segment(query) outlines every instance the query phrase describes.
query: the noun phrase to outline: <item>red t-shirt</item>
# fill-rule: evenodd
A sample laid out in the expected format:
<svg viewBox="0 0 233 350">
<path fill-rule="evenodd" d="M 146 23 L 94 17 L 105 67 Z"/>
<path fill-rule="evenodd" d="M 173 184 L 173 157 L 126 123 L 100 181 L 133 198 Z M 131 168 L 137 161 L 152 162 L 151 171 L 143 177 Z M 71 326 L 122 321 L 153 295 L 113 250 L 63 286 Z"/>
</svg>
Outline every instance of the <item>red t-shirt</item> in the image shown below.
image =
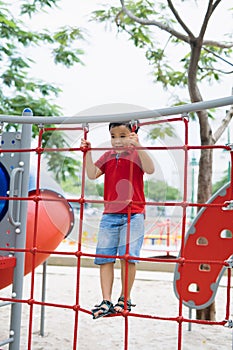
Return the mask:
<svg viewBox="0 0 233 350">
<path fill-rule="evenodd" d="M 104 213 L 128 213 L 128 205 L 131 201 L 131 213 L 144 213 L 144 206 L 145 199 L 144 192 L 143 173 L 141 162 L 139 157 L 137 151 L 132 149 L 118 154 L 113 150 L 105 152 L 96 162 L 95 165 L 102 171 L 105 176 L 104 183 L 104 196 L 105 204 Z"/>
</svg>

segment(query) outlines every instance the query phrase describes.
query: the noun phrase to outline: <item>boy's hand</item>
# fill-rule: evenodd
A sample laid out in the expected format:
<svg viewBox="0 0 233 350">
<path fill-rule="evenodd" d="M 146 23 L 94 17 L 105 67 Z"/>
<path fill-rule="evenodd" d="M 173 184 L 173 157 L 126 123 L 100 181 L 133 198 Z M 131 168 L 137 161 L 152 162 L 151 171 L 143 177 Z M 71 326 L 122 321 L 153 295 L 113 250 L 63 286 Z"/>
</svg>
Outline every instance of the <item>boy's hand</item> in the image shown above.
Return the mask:
<svg viewBox="0 0 233 350">
<path fill-rule="evenodd" d="M 130 132 L 129 139 L 129 146 L 140 146 L 138 135 L 134 132 L 132 132 L 131 134 Z"/>
<path fill-rule="evenodd" d="M 81 139 L 80 149 L 81 148 L 91 148 L 91 142 L 87 140 L 83 139 Z"/>
</svg>

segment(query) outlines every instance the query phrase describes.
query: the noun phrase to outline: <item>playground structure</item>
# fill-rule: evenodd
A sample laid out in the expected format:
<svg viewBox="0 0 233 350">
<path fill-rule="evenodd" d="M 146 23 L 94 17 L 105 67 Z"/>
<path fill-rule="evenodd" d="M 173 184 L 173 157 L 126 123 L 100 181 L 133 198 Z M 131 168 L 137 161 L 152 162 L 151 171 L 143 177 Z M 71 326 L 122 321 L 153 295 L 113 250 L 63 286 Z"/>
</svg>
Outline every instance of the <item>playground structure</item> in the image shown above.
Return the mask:
<svg viewBox="0 0 233 350">
<path fill-rule="evenodd" d="M 180 255 L 185 256 L 186 261 L 190 260 L 193 264 L 187 266 L 177 265 L 175 273 L 175 291 L 178 297 L 182 296 L 183 303 L 190 308 L 203 309 L 209 306 L 214 300 L 220 280 L 228 263 L 225 261 L 232 255 L 233 225 L 232 221 L 233 217 L 232 209 L 230 206 L 232 195 L 232 186 L 229 182 L 211 198 L 207 204 L 211 207 L 202 208 L 186 235 L 186 242 L 184 246 L 184 252 Z"/>
<path fill-rule="evenodd" d="M 37 210 L 38 221 L 36 229 L 36 245 L 37 249 L 45 250 L 49 248 L 49 250 L 55 250 L 59 244 L 69 233 L 73 225 L 73 215 L 71 206 L 68 203 L 60 194 L 50 190 L 40 190 L 36 195 L 36 190 L 32 191 L 29 191 L 28 197 L 29 199 L 28 203 L 27 218 L 26 239 L 25 262 L 24 276 L 31 272 L 34 265 L 36 267 L 45 261 L 49 256 L 49 254 L 37 254 L 34 260 L 32 257 L 31 248 L 35 245 L 34 240 L 34 223 Z M 6 271 L 2 271 L 0 282 L 0 289 L 2 289 L 13 282 L 13 274 L 16 263 L 16 259 L 12 256 L 13 262 L 12 267 L 8 266 L 10 262 L 9 258 L 4 257 L 5 263 L 2 267 Z M 36 209 L 35 195 L 40 201 L 38 209 Z M 56 205 L 56 210 L 54 210 L 54 205 Z M 9 231 L 6 235 L 10 235 Z"/>
<path fill-rule="evenodd" d="M 143 247 L 145 250 L 149 250 L 155 251 L 161 254 L 164 254 L 168 256 L 178 253 L 180 249 L 181 239 L 180 228 L 181 230 L 181 222 L 176 222 L 172 220 L 168 218 L 155 223 L 146 228 L 144 239 L 144 243 Z"/>
<path fill-rule="evenodd" d="M 0 341 L 1 346 L 9 344 L 9 350 L 20 350 L 20 335 L 21 303 L 28 303 L 30 310 L 30 316 L 28 342 L 28 350 L 32 349 L 32 339 L 33 305 L 38 304 L 55 307 L 68 307 L 73 309 L 75 314 L 73 345 L 74 350 L 78 348 L 78 319 L 80 311 L 91 315 L 90 310 L 84 310 L 79 303 L 80 270 L 82 257 L 96 255 L 87 253 L 82 248 L 82 220 L 85 212 L 84 203 L 101 203 L 101 201 L 86 199 L 84 190 L 85 176 L 85 151 L 78 148 L 69 149 L 69 151 L 83 151 L 83 163 L 81 196 L 76 200 L 80 205 L 80 218 L 79 229 L 77 233 L 77 249 L 73 254 L 77 259 L 77 277 L 76 300 L 75 305 L 66 306 L 61 303 L 51 305 L 34 299 L 34 292 L 35 286 L 33 276 L 35 271 L 35 267 L 52 254 L 59 254 L 53 251 L 58 243 L 69 232 L 72 225 L 72 215 L 69 206 L 62 196 L 51 194 L 48 188 L 43 197 L 39 182 L 40 172 L 40 159 L 42 152 L 64 151 L 64 149 L 50 149 L 42 148 L 41 143 L 42 136 L 46 130 L 45 124 L 82 124 L 74 130 L 80 130 L 86 138 L 89 126 L 93 121 L 102 123 L 110 120 L 109 116 L 74 117 L 70 118 L 54 117 L 32 117 L 29 109 L 25 111 L 23 118 L 12 116 L 1 116 L 2 122 L 18 122 L 23 124 L 23 129 L 27 129 L 26 133 L 30 135 L 31 124 L 39 124 L 40 134 L 37 148 L 32 149 L 28 138 L 24 138 L 24 143 L 15 145 L 14 154 L 20 155 L 15 162 L 20 166 L 12 169 L 10 164 L 1 168 L 2 174 L 6 177 L 1 194 L 1 221 L 0 228 L 7 234 L 11 232 L 12 241 L 4 241 L 0 236 L 0 271 L 10 270 L 14 272 L 13 281 L 12 298 L 5 298 L 0 296 L 3 304 L 12 303 L 10 333 L 9 339 Z M 194 321 L 183 317 L 183 304 L 192 308 L 199 308 L 207 305 L 213 300 L 223 269 L 228 269 L 228 278 L 226 312 L 225 320 L 210 322 L 211 325 L 232 327 L 232 322 L 229 318 L 230 314 L 230 297 L 231 275 L 233 246 L 232 242 L 233 222 L 232 203 L 233 199 L 232 172 L 230 184 L 217 197 L 212 199 L 207 203 L 200 204 L 202 210 L 191 226 L 186 237 L 187 217 L 186 213 L 187 207 L 198 204 L 189 203 L 187 199 L 187 187 L 188 153 L 192 148 L 188 142 L 188 112 L 220 106 L 233 104 L 233 97 L 171 108 L 162 110 L 112 116 L 110 121 L 131 120 L 136 117 L 140 119 L 140 127 L 149 123 L 143 123 L 143 119 L 181 114 L 181 117 L 172 117 L 165 121 L 183 123 L 185 131 L 185 144 L 174 148 L 184 151 L 184 192 L 182 201 L 168 204 L 182 207 L 183 212 L 180 232 L 181 242 L 180 254 L 178 258 L 171 259 L 168 261 L 177 264 L 174 280 L 174 288 L 179 300 L 179 314 L 173 320 L 178 326 L 178 340 L 177 349 L 182 350 L 182 324 Z M 43 201 L 46 213 L 41 216 L 48 214 L 46 206 L 50 203 L 52 208 L 61 205 L 69 218 L 68 225 L 58 224 L 58 239 L 51 238 L 52 245 L 39 245 L 39 238 L 41 231 L 47 230 L 47 223 L 39 227 L 39 204 Z M 29 160 L 29 152 L 35 152 L 38 157 L 37 181 L 35 192 L 28 194 Z M 31 295 L 30 300 L 23 300 L 22 294 L 24 267 L 24 258 L 32 274 Z M 208 230 L 198 235 L 200 223 L 202 230 L 208 226 L 204 215 L 211 215 L 214 226 L 210 228 L 217 233 L 217 241 L 213 241 L 212 231 Z M 128 319 L 135 316 L 125 311 L 122 315 L 125 319 L 125 326 L 124 349 L 128 350 Z M 34 223 L 37 229 L 32 230 L 32 239 L 26 244 L 28 232 L 27 228 L 27 206 L 29 206 L 29 212 L 36 215 L 30 215 L 31 221 L 28 225 L 31 229 Z M 224 242 L 222 246 L 222 255 L 215 249 L 215 255 L 208 254 L 212 248 L 212 240 L 214 245 Z M 138 261 L 167 262 L 166 258 L 154 258 L 139 258 Z M 172 320 L 170 318 L 162 318 L 156 315 L 146 315 L 136 314 L 137 317 L 154 319 Z M 211 146 L 211 148 L 221 148 L 230 152 L 232 162 L 232 145 Z M 1 150 L 2 154 L 12 154 L 12 145 L 7 144 Z M 223 224 L 219 228 L 215 227 L 215 210 L 221 213 L 217 217 Z M 200 288 L 198 292 L 189 290 L 191 283 Z M 162 122 L 159 118 L 155 121 L 151 119 L 150 125 Z M 155 239 L 159 238 L 151 233 L 146 239 Z M 19 181 L 20 185 L 20 191 L 16 191 L 15 183 Z M 59 218 L 55 217 L 52 221 L 52 226 L 56 225 Z M 208 275 L 207 286 L 201 283 Z M 8 185 L 8 179 L 10 187 L 9 195 L 5 191 Z M 162 147 L 151 147 L 150 150 L 158 150 Z M 145 204 L 155 206 L 162 203 L 153 203 Z M 206 254 L 198 254 L 204 248 Z M 66 256 L 68 252 L 58 252 Z M 30 203 L 35 203 L 31 210 Z M 201 323 L 204 321 L 196 320 L 195 322 Z M 21 159 L 23 153 L 25 159 Z M 63 131 L 67 128 L 63 126 Z M 27 254 L 31 257 L 27 259 Z M 22 130 L 22 134 L 26 131 Z M 127 263 L 127 255 L 125 259 Z"/>
<path fill-rule="evenodd" d="M 30 155 L 29 151 L 31 140 L 31 126 L 27 125 L 22 127 L 22 133 L 16 132 L 8 132 L 2 134 L 1 143 L 0 183 L 1 197 L 0 216 L 1 220 L 0 229 L 0 270 L 1 274 L 0 281 L 0 290 L 13 282 L 13 289 L 12 298 L 21 300 L 23 288 L 23 276 L 30 272 L 49 257 L 49 253 L 35 254 L 36 250 L 54 250 L 58 245 L 70 232 L 73 225 L 74 217 L 72 208 L 65 198 L 52 190 L 42 189 L 29 190 L 29 175 Z M 20 332 L 21 304 L 12 302 L 11 329 L 10 337 L 2 342 L 0 340 L 0 345 L 9 344 L 11 349 L 19 349 L 20 339 Z M 23 115 L 31 114 L 30 110 L 26 109 Z M 55 204 L 56 210 L 53 209 Z M 23 200 L 27 197 L 27 201 Z"/>
</svg>

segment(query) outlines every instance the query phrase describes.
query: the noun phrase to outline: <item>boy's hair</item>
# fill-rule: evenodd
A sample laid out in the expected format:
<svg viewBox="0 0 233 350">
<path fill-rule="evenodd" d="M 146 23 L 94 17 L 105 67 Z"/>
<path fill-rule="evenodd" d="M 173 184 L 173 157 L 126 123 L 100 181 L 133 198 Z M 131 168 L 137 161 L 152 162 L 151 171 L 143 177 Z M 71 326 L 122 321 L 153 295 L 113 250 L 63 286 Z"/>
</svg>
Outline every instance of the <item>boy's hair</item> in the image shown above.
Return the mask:
<svg viewBox="0 0 233 350">
<path fill-rule="evenodd" d="M 124 126 L 126 126 L 132 133 L 134 126 L 136 127 L 134 131 L 136 133 L 138 133 L 139 127 L 140 129 L 139 124 L 139 120 L 135 120 L 135 124 L 132 124 L 131 121 L 127 122 L 113 122 L 109 124 L 109 132 L 112 128 L 123 125 Z"/>
</svg>

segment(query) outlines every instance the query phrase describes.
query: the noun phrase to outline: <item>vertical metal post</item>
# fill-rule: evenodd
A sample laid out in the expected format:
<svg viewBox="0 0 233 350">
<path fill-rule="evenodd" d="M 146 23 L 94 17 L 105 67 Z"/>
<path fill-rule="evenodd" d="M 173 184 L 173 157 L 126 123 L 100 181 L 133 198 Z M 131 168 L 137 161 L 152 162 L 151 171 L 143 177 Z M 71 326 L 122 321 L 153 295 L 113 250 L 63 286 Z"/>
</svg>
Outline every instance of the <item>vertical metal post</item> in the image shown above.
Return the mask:
<svg viewBox="0 0 233 350">
<path fill-rule="evenodd" d="M 193 156 L 190 163 L 191 167 L 191 182 L 192 180 L 191 187 L 192 192 L 191 195 L 191 203 L 193 204 L 195 201 L 194 196 L 195 198 L 195 166 L 199 165 L 198 164 L 198 162 L 196 160 L 195 156 Z M 195 216 L 195 210 L 193 205 L 191 208 L 191 213 L 190 217 L 192 221 L 193 220 Z"/>
<path fill-rule="evenodd" d="M 41 301 L 44 302 L 45 302 L 46 290 L 46 283 L 47 263 L 47 259 L 43 264 L 42 284 L 42 296 Z M 45 313 L 45 306 L 43 305 L 41 305 L 41 313 L 40 330 L 40 335 L 43 336 L 44 336 L 44 331 Z"/>
<path fill-rule="evenodd" d="M 189 307 L 189 318 L 191 321 L 192 317 L 192 308 Z M 192 323 L 189 322 L 188 325 L 188 331 L 191 331 L 192 327 Z"/>
<path fill-rule="evenodd" d="M 11 342 L 9 346 L 9 350 L 20 350 L 20 332 L 21 324 L 22 304 L 17 302 L 16 302 L 12 304 L 11 313 L 10 333 L 10 337 L 14 339 L 12 343 Z M 21 252 L 15 252 L 16 262 L 16 266 L 14 270 L 14 274 L 12 292 L 12 298 L 22 299 L 23 290 L 24 260 L 25 254 Z M 24 249 L 26 244 L 26 235 L 27 213 L 27 201 L 23 200 L 20 204 L 20 212 L 19 219 L 20 225 L 15 229 L 16 239 L 16 247 L 14 248 Z M 22 152 L 21 154 L 19 166 L 23 168 L 21 194 L 22 197 L 27 197 L 28 195 L 29 176 L 30 162 L 30 152 Z M 31 145 L 31 138 L 32 128 L 31 124 L 23 124 L 22 128 L 21 141 L 21 149 L 30 149 Z M 27 108 L 23 110 L 22 116 L 33 116 L 31 109 Z"/>
<path fill-rule="evenodd" d="M 230 181 L 231 175 L 231 162 L 229 159 L 228 166 L 228 170 L 227 174 L 228 178 L 228 181 Z M 227 135 L 227 142 L 229 145 L 231 141 L 230 140 L 230 129 L 228 126 Z"/>
</svg>

